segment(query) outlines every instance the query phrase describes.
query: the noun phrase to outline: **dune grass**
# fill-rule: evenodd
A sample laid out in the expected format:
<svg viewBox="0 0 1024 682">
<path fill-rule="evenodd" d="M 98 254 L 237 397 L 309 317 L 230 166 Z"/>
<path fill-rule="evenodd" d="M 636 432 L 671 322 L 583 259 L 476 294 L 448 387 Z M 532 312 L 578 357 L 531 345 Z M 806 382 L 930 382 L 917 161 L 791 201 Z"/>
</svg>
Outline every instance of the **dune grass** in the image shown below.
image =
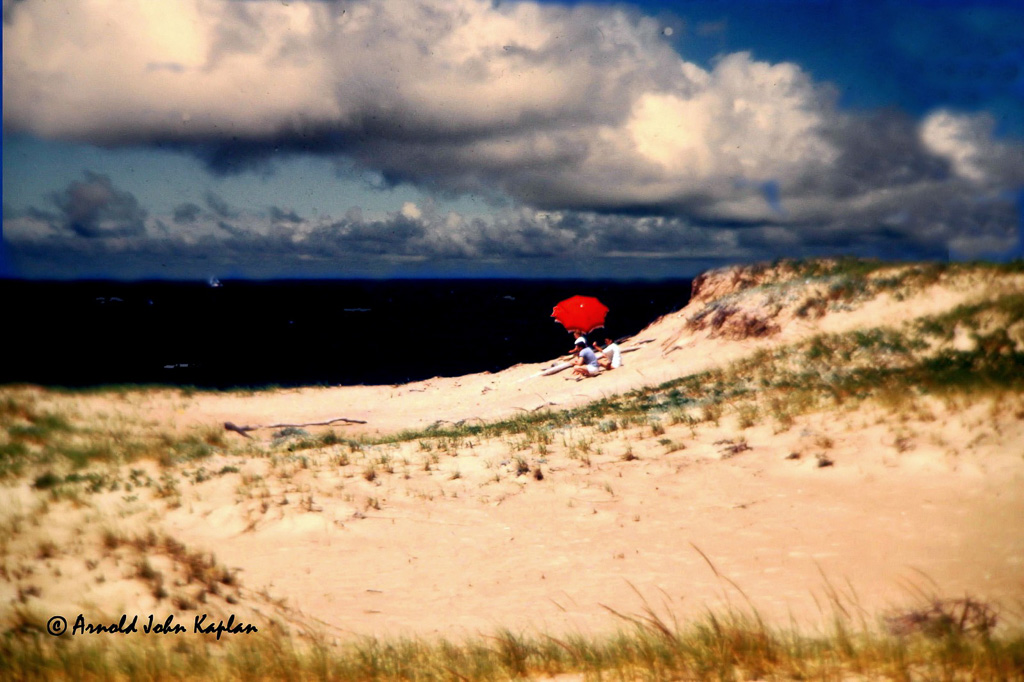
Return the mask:
<svg viewBox="0 0 1024 682">
<path fill-rule="evenodd" d="M 351 637 L 335 643 L 321 633 L 294 639 L 267 631 L 221 639 L 190 633 L 160 637 L 156 635 L 50 637 L 38 630 L 42 626 L 27 619 L 19 632 L 7 632 L 0 641 L 0 676 L 13 680 L 168 680 L 201 678 L 211 680 L 257 679 L 276 680 L 449 680 L 472 681 L 524 679 L 571 675 L 585 679 L 714 680 L 782 679 L 800 680 L 888 679 L 893 680 L 1009 680 L 1024 677 L 1024 638 L 1020 633 L 1000 636 L 954 627 L 895 635 L 863 626 L 852 627 L 848 618 L 838 616 L 828 632 L 816 635 L 769 627 L 753 612 L 734 610 L 721 613 L 707 612 L 693 621 L 681 622 L 664 617 L 648 606 L 639 614 L 612 613 L 619 627 L 610 633 L 556 635 L 505 630 L 456 642 L 447 639 Z"/>
</svg>

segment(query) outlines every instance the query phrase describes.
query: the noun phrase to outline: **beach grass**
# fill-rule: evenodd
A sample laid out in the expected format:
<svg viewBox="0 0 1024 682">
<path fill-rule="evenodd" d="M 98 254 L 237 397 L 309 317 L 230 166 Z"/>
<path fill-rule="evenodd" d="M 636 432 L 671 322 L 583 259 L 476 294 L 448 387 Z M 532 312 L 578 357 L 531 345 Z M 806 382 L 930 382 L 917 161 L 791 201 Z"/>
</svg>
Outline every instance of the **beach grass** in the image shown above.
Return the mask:
<svg viewBox="0 0 1024 682">
<path fill-rule="evenodd" d="M 920 626 L 897 634 L 851 621 L 839 613 L 828 631 L 818 634 L 767 626 L 755 611 L 708 612 L 683 623 L 647 607 L 638 614 L 609 613 L 615 628 L 606 634 L 551 634 L 502 630 L 461 640 L 419 637 L 349 637 L 338 640 L 317 632 L 293 639 L 274 632 L 228 635 L 218 642 L 210 636 L 187 633 L 150 642 L 146 636 L 53 638 L 41 632 L 42 624 L 30 615 L 0 639 L 0 677 L 24 680 L 171 680 L 200 678 L 211 680 L 449 680 L 470 681 L 556 678 L 637 680 L 840 680 L 863 679 L 904 680 L 1012 680 L 1024 677 L 1024 637 L 1019 633 L 994 636 L 986 627 L 975 631 L 955 621 L 953 610 L 918 622 Z M 907 622 L 928 610 L 906 614 Z"/>
</svg>

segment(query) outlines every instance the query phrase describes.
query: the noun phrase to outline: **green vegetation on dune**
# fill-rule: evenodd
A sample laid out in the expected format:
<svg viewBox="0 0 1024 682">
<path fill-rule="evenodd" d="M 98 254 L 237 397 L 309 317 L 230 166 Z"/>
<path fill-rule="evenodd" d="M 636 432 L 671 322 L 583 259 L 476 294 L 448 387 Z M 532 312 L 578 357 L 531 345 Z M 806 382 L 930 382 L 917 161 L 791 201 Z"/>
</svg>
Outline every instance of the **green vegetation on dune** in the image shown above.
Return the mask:
<svg viewBox="0 0 1024 682">
<path fill-rule="evenodd" d="M 89 418 L 77 413 L 73 406 L 55 407 L 47 403 L 47 392 L 32 388 L 9 387 L 0 401 L 0 480 L 13 478 L 40 467 L 77 470 L 93 465 L 119 465 L 147 458 L 166 464 L 205 458 L 226 444 L 224 429 L 217 427 L 203 427 L 184 434 L 167 431 L 156 431 L 120 418 L 105 415 Z"/>
<path fill-rule="evenodd" d="M 981 261 L 961 262 L 906 262 L 850 257 L 796 260 L 783 259 L 759 266 L 751 266 L 752 272 L 762 272 L 774 268 L 795 278 L 819 278 L 840 276 L 855 279 L 865 279 L 881 271 L 892 271 L 893 275 L 880 281 L 884 287 L 890 287 L 902 282 L 908 282 L 920 285 L 933 283 L 943 275 L 953 275 L 967 273 L 977 273 L 994 275 L 1024 273 L 1024 258 L 1002 263 Z"/>
<path fill-rule="evenodd" d="M 831 631 L 817 636 L 767 627 L 755 614 L 736 612 L 710 613 L 684 624 L 664 619 L 648 607 L 642 614 L 614 614 L 621 628 L 608 635 L 558 635 L 518 633 L 506 630 L 457 642 L 443 639 L 362 637 L 331 645 L 323 635 L 311 635 L 299 644 L 268 628 L 252 634 L 226 636 L 221 642 L 195 634 L 174 637 L 173 646 L 163 641 L 150 643 L 140 636 L 120 640 L 48 637 L 39 621 L 27 615 L 20 631 L 0 638 L 0 677 L 27 680 L 157 680 L 202 679 L 335 680 L 477 681 L 549 678 L 558 675 L 582 675 L 585 679 L 712 680 L 776 679 L 801 680 L 878 679 L 905 680 L 1019 679 L 1024 673 L 1024 636 L 992 637 L 986 628 L 975 629 L 961 625 L 955 612 L 944 612 L 911 632 L 889 634 L 851 626 L 847 619 L 838 617 Z"/>
</svg>

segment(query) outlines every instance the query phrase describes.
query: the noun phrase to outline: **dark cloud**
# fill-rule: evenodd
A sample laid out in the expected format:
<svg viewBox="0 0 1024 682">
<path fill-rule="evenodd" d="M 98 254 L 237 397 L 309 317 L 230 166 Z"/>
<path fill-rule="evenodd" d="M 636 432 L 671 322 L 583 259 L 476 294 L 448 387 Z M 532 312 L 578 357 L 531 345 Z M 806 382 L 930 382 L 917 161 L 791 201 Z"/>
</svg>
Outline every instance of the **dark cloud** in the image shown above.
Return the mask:
<svg viewBox="0 0 1024 682">
<path fill-rule="evenodd" d="M 220 178 L 247 173 L 272 175 L 274 161 L 292 156 L 311 155 L 332 158 L 351 153 L 358 145 L 360 138 L 364 140 L 369 136 L 319 127 L 312 129 L 303 126 L 296 130 L 289 127 L 282 127 L 265 136 L 251 137 L 204 135 L 198 138 L 173 136 L 154 141 L 157 145 L 191 154 L 200 160 L 209 171 Z"/>
<path fill-rule="evenodd" d="M 53 195 L 51 201 L 59 211 L 63 227 L 80 237 L 91 238 L 126 237 L 142 235 L 145 231 L 145 222 L 148 215 L 131 193 L 116 189 L 108 176 L 86 171 L 85 180 L 72 182 L 66 189 Z"/>
<path fill-rule="evenodd" d="M 641 277 L 654 272 L 668 273 L 666 262 L 682 263 L 773 259 L 782 254 L 793 257 L 849 254 L 884 258 L 925 258 L 968 257 L 1010 251 L 1018 242 L 1017 194 L 979 195 L 974 179 L 949 176 L 954 172 L 948 165 L 899 191 L 858 206 L 861 194 L 852 193 L 847 207 L 810 212 L 811 218 L 778 222 L 700 221 L 673 215 L 658 216 L 587 211 L 538 211 L 523 207 L 498 210 L 484 219 L 443 212 L 430 203 L 422 207 L 411 204 L 383 217 L 367 217 L 356 207 L 339 220 L 324 215 L 309 219 L 274 205 L 264 213 L 239 212 L 213 193 L 207 197 L 209 212 L 190 202 L 176 207 L 174 221 L 150 218 L 147 229 L 118 221 L 119 216 L 145 220 L 145 213 L 129 194 L 114 187 L 107 178 L 91 173 L 62 192 L 57 211 L 4 209 L 5 241 L 21 263 L 78 258 L 83 268 L 127 268 L 123 259 L 132 253 L 142 259 L 132 268 L 159 261 L 176 272 L 186 272 L 186 264 L 204 261 L 217 272 L 268 272 L 271 263 L 294 276 L 303 271 L 332 274 L 350 275 L 388 270 L 401 262 L 472 269 L 485 262 L 514 275 L 517 267 L 534 274 L 563 275 L 561 261 L 570 272 L 581 272 L 579 262 L 614 264 L 619 276 Z M 771 187 L 751 186 L 751 199 L 760 204 L 776 203 Z M 116 248 L 97 236 L 119 236 Z M 69 229 L 74 215 L 78 230 Z"/>
<path fill-rule="evenodd" d="M 884 110 L 861 116 L 844 116 L 837 120 L 836 125 L 827 130 L 827 138 L 840 152 L 828 174 L 803 179 L 810 187 L 806 189 L 839 199 L 862 195 L 876 188 L 889 188 L 893 190 L 926 181 L 941 181 L 950 178 L 950 163 L 925 148 L 918 131 L 919 123 L 904 113 L 893 110 Z"/>
<path fill-rule="evenodd" d="M 219 220 L 215 223 L 218 228 L 232 237 L 238 239 L 245 239 L 253 236 L 250 231 L 223 220 Z"/>
<path fill-rule="evenodd" d="M 303 222 L 303 219 L 293 209 L 283 209 L 276 206 L 271 206 L 269 210 L 270 218 L 273 223 L 282 223 L 299 224 Z"/>
<path fill-rule="evenodd" d="M 209 209 L 213 212 L 216 217 L 230 219 L 238 217 L 239 211 L 233 208 L 220 196 L 212 192 L 208 192 L 205 197 L 205 201 Z"/>
<path fill-rule="evenodd" d="M 176 224 L 191 224 L 196 222 L 203 212 L 201 207 L 194 203 L 189 202 L 178 205 L 173 211 L 173 219 Z"/>
<path fill-rule="evenodd" d="M 409 208 L 378 219 L 367 219 L 355 210 L 342 219 L 276 223 L 264 216 L 260 224 L 201 219 L 184 230 L 173 225 L 158 226 L 113 248 L 104 240 L 86 239 L 67 233 L 44 239 L 5 238 L 17 263 L 78 261 L 77 272 L 103 269 L 131 271 L 123 259 L 131 253 L 132 269 L 159 262 L 167 266 L 163 274 L 191 272 L 201 264 L 208 272 L 244 272 L 252 276 L 313 274 L 358 276 L 384 272 L 395 274 L 401 262 L 426 270 L 470 272 L 484 263 L 508 276 L 528 272 L 533 276 L 569 276 L 585 272 L 624 277 L 666 276 L 695 273 L 672 271 L 669 264 L 764 260 L 784 254 L 791 257 L 849 254 L 885 258 L 945 258 L 1008 249 L 1017 238 L 1003 227 L 1016 209 L 1013 201 L 961 202 L 956 211 L 927 200 L 928 192 L 922 192 L 919 203 L 908 204 L 902 212 L 878 217 L 867 227 L 842 223 L 707 228 L 676 217 L 638 217 L 587 212 L 539 212 L 523 209 L 504 211 L 484 220 Z"/>
<path fill-rule="evenodd" d="M 396 215 L 385 221 L 355 222 L 344 220 L 315 231 L 311 239 L 312 244 L 318 243 L 330 253 L 353 253 L 382 256 L 387 255 L 414 255 L 422 241 L 427 229 L 423 224 L 400 215 Z M 419 255 L 429 255 L 420 250 Z"/>
</svg>

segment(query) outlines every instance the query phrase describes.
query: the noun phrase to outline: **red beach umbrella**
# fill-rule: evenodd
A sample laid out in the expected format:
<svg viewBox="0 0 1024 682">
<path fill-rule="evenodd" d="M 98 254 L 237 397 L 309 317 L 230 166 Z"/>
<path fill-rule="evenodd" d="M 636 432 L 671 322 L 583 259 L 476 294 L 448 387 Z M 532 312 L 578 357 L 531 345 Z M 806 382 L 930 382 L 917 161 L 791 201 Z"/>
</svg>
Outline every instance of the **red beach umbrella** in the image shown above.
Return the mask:
<svg viewBox="0 0 1024 682">
<path fill-rule="evenodd" d="M 556 305 L 553 310 L 552 317 L 569 331 L 579 331 L 583 333 L 589 333 L 595 329 L 603 327 L 608 308 L 597 299 L 593 297 L 581 296 L 577 295 L 564 300 Z"/>
</svg>

